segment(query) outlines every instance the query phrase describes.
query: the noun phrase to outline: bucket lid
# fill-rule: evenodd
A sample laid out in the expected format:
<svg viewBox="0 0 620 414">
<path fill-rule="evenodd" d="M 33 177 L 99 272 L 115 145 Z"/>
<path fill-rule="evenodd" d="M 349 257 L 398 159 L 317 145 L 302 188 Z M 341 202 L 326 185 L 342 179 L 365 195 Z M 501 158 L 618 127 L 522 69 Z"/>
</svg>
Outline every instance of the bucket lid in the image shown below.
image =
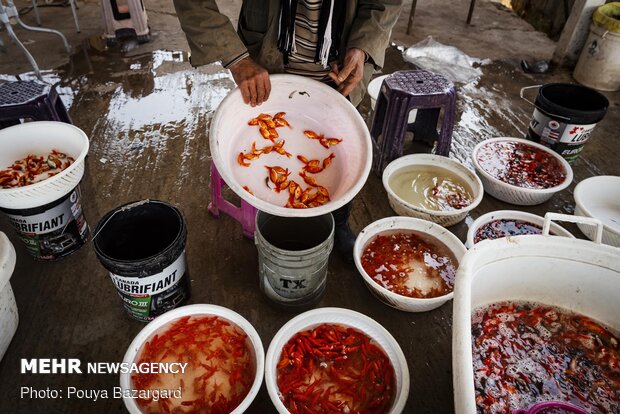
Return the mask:
<svg viewBox="0 0 620 414">
<path fill-rule="evenodd" d="M 4 289 L 5 284 L 9 281 L 14 269 L 16 261 L 16 254 L 13 246 L 6 235 L 2 232 L 0 232 L 0 292 Z"/>
<path fill-rule="evenodd" d="M 599 7 L 598 7 L 593 14 L 593 22 L 599 26 L 611 32 L 620 34 L 620 19 L 616 16 L 620 16 L 620 2 L 612 2 Z"/>
</svg>

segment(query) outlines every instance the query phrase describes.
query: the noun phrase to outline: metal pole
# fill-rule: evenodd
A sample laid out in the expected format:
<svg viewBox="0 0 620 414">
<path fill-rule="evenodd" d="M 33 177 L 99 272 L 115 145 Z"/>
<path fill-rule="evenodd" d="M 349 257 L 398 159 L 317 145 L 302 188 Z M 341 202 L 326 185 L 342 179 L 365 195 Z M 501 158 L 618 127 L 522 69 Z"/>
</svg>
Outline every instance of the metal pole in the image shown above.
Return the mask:
<svg viewBox="0 0 620 414">
<path fill-rule="evenodd" d="M 411 6 L 408 24 L 406 32 L 407 35 L 410 35 L 413 24 L 414 17 L 417 4 L 417 0 L 412 0 L 412 4 Z"/>
<path fill-rule="evenodd" d="M 468 14 L 467 19 L 467 24 L 469 25 L 471 22 L 475 5 L 476 0 L 471 0 Z"/>
</svg>

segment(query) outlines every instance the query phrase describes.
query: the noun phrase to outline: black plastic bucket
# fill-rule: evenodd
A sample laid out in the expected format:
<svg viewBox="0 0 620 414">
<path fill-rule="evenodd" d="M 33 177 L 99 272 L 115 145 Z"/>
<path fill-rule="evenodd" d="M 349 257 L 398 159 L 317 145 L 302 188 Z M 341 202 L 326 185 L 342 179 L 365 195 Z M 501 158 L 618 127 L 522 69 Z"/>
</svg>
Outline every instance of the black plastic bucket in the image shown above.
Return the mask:
<svg viewBox="0 0 620 414">
<path fill-rule="evenodd" d="M 145 200 L 124 205 L 106 214 L 97 225 L 93 239 L 95 251 L 102 265 L 107 269 L 129 315 L 135 319 L 147 322 L 164 313 L 185 303 L 190 295 L 190 285 L 185 252 L 187 229 L 181 213 L 176 207 L 161 201 Z"/>
<path fill-rule="evenodd" d="M 79 186 L 60 198 L 50 203 L 41 206 L 25 209 L 11 209 L 1 208 L 0 210 L 6 214 L 10 222 L 25 245 L 28 253 L 38 260 L 45 261 L 54 261 L 66 257 L 82 247 L 88 238 L 89 230 L 81 205 L 81 192 Z"/>
<path fill-rule="evenodd" d="M 535 107 L 526 138 L 552 148 L 570 163 L 574 162 L 578 157 L 596 125 L 605 115 L 609 106 L 609 102 L 605 96 L 593 89 L 575 84 L 552 83 L 540 86 L 534 105 Z M 523 91 L 532 87 L 521 89 L 521 96 L 523 99 Z"/>
</svg>

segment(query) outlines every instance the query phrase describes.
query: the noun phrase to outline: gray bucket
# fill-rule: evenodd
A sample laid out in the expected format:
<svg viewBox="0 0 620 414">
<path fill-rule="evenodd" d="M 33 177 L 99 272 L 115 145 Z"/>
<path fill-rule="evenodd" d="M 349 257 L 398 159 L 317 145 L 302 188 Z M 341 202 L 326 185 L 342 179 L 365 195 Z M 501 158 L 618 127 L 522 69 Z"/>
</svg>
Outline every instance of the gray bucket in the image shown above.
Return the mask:
<svg viewBox="0 0 620 414">
<path fill-rule="evenodd" d="M 256 217 L 255 243 L 258 249 L 260 289 L 274 303 L 286 309 L 297 310 L 316 305 L 321 299 L 325 289 L 328 263 L 328 259 L 334 244 L 334 220 L 331 214 L 305 218 L 275 216 L 259 211 Z"/>
</svg>

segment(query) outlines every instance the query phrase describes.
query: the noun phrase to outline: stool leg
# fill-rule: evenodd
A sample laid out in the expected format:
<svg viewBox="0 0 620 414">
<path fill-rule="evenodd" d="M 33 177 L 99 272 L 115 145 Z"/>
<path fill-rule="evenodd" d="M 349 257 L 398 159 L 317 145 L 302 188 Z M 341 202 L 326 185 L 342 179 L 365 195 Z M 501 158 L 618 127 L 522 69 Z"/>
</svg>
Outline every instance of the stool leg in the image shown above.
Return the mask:
<svg viewBox="0 0 620 414">
<path fill-rule="evenodd" d="M 449 100 L 444 108 L 444 116 L 441 131 L 436 150 L 436 154 L 444 156 L 449 156 L 451 146 L 451 142 L 456 112 L 456 98 L 455 94 L 450 94 Z"/>
<path fill-rule="evenodd" d="M 383 128 L 386 110 L 387 103 L 387 99 L 383 93 L 379 93 L 376 104 L 375 105 L 375 109 L 373 114 L 373 118 L 371 126 L 370 134 L 373 139 L 378 142 L 379 136 Z"/>
<path fill-rule="evenodd" d="M 215 217 L 219 217 L 220 212 L 219 211 L 218 200 L 222 199 L 221 198 L 221 191 L 222 179 L 219 174 L 213 162 L 211 168 L 210 176 L 211 182 L 211 199 L 208 205 L 208 209 L 211 214 Z"/>
<path fill-rule="evenodd" d="M 376 174 L 380 176 L 387 165 L 394 159 L 402 155 L 404 137 L 407 127 L 408 114 L 410 109 L 408 100 L 400 98 L 393 98 L 388 101 L 385 118 L 383 122 L 383 127 L 381 141 L 378 154 L 376 154 L 374 170 Z"/>
<path fill-rule="evenodd" d="M 244 236 L 250 239 L 254 239 L 257 209 L 246 202 L 242 200 L 241 202 L 242 216 L 242 224 L 243 232 Z"/>
<path fill-rule="evenodd" d="M 48 104 L 53 111 L 57 121 L 72 124 L 72 121 L 56 89 L 55 85 L 50 88 L 50 91 L 47 99 L 49 102 Z"/>
</svg>

